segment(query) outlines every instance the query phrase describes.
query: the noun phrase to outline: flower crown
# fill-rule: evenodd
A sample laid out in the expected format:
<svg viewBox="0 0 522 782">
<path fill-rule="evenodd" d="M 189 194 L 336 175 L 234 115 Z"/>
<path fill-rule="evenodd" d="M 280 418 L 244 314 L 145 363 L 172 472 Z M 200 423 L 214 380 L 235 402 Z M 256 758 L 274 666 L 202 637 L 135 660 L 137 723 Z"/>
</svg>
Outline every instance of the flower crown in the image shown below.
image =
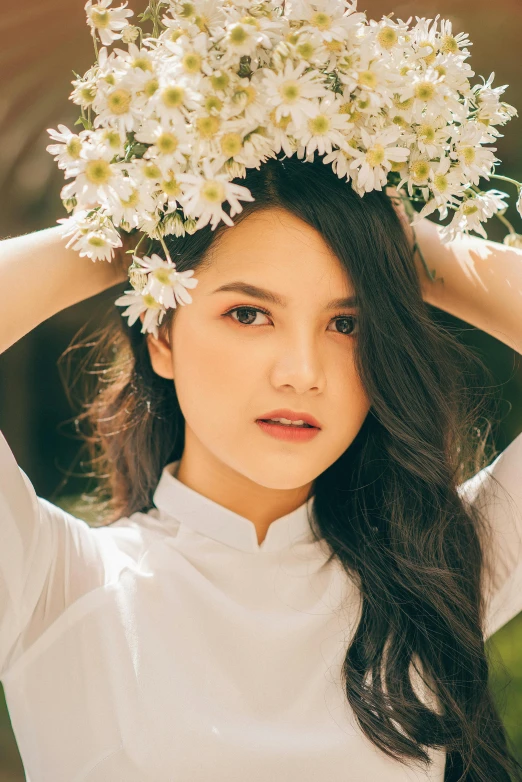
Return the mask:
<svg viewBox="0 0 522 782">
<path fill-rule="evenodd" d="M 126 21 L 134 13 L 124 5 L 111 9 L 111 0 L 88 1 L 85 6 L 97 60 L 83 77 L 77 76 L 70 99 L 82 108 L 78 135 L 63 125 L 47 130 L 54 142 L 46 147 L 71 181 L 62 188 L 61 197 L 70 217 L 58 220 L 79 255 L 110 262 L 115 248 L 122 246 L 121 232 L 141 231 L 128 272 L 132 288 L 116 300 L 131 325 L 145 312 L 141 331 L 155 333 L 168 308 L 193 301 L 188 289 L 197 286 L 193 271 L 177 272 L 163 236 L 191 234 L 210 223 L 213 231 L 221 221 L 232 226 L 232 216 L 242 211 L 241 201 L 254 201 L 249 189 L 232 182 L 281 152 L 310 162 L 316 151 L 359 195 L 393 185 L 405 200 L 412 223 L 436 211 L 443 220 L 451 208 L 455 216 L 442 232 L 443 242 L 474 230 L 486 238 L 482 222 L 497 214 L 510 230 L 504 242 L 522 247 L 522 240 L 504 216 L 507 194 L 497 190 L 483 191 L 477 186 L 481 177 L 507 180 L 518 188 L 517 208 L 522 216 L 522 183 L 494 174 L 496 147 L 486 146 L 502 135 L 495 129 L 517 115 L 516 109 L 500 99 L 507 86 L 492 88 L 493 75 L 472 87 L 467 34 L 453 34 L 451 21 L 415 17 L 416 23 L 388 18 L 369 22 L 348 0 L 192 0 L 152 0 L 138 20 L 153 23 L 152 36 Z M 144 237 L 161 242 L 166 257 L 135 255 Z M 107 52 L 107 47 L 120 40 L 128 47 Z M 417 213 L 409 201 L 422 201 L 424 207 Z"/>
</svg>

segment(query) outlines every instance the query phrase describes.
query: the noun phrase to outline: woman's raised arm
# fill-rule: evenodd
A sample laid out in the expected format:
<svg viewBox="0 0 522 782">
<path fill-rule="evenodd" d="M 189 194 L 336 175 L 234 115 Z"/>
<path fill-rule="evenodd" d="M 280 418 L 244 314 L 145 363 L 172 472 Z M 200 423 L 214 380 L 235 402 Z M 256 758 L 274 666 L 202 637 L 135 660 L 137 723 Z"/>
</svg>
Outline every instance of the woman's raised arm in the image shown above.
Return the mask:
<svg viewBox="0 0 522 782">
<path fill-rule="evenodd" d="M 443 244 L 440 238 L 441 227 L 427 219 L 422 219 L 415 227 L 417 241 L 429 269 L 435 270 L 437 279 L 431 282 L 423 268 L 417 252 L 416 257 L 424 300 L 475 326 L 522 353 L 522 250 L 512 248 L 500 243 L 473 236 L 468 236 Z"/>
<path fill-rule="evenodd" d="M 28 234 L 0 240 L 0 354 L 42 322 L 58 312 L 125 280 L 130 257 L 123 254 L 123 247 L 116 250 L 112 263 L 102 260 L 94 262 L 89 257 L 80 257 L 78 251 L 66 247 L 68 239 L 63 237 L 63 225 L 58 225 Z"/>
</svg>

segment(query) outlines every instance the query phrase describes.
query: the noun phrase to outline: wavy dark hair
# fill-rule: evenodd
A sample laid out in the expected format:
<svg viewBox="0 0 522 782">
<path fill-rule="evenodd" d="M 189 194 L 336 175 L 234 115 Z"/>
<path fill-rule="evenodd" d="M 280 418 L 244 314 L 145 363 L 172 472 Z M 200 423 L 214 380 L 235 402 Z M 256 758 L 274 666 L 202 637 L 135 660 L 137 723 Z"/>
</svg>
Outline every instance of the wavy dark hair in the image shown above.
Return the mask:
<svg viewBox="0 0 522 782">
<path fill-rule="evenodd" d="M 259 209 L 284 208 L 317 230 L 346 269 L 359 300 L 359 333 L 356 350 L 357 369 L 372 406 L 361 428 L 343 455 L 313 481 L 316 536 L 325 540 L 363 596 L 360 619 L 345 656 L 342 685 L 362 732 L 382 751 L 401 762 L 415 761 L 429 764 L 428 748 L 447 750 L 445 782 L 501 782 L 522 769 L 512 753 L 488 684 L 488 661 L 484 638 L 484 579 L 489 530 L 477 511 L 463 504 L 456 486 L 487 463 L 483 437 L 477 437 L 477 422 L 481 407 L 466 383 L 476 357 L 435 319 L 423 299 L 412 251 L 390 199 L 384 191 L 373 191 L 361 197 L 316 155 L 312 163 L 279 155 L 235 181 L 248 187 L 255 198 L 234 220 L 236 224 Z M 87 424 L 88 432 L 83 433 L 97 487 L 98 517 L 108 524 L 123 516 L 153 508 L 152 497 L 164 465 L 181 457 L 184 446 L 184 421 L 173 382 L 154 373 L 139 319 L 131 328 L 112 305 L 112 320 L 83 345 L 92 346 L 87 365 L 95 384 L 75 421 Z M 182 238 L 164 238 L 179 271 L 205 268 L 226 227 L 222 222 L 214 232 L 208 226 Z M 436 695 L 437 708 L 428 707 L 416 694 L 410 675 L 412 663 L 420 663 L 424 684 Z M 168 331 L 176 310 L 170 309 L 159 330 Z M 163 256 L 161 244 L 155 240 L 147 250 Z"/>
</svg>

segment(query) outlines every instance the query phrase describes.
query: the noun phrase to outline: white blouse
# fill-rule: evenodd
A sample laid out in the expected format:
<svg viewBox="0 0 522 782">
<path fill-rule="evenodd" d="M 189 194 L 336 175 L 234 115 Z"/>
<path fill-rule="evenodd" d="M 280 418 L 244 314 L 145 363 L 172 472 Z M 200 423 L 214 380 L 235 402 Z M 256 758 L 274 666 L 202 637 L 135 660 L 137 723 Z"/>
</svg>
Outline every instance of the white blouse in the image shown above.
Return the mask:
<svg viewBox="0 0 522 782">
<path fill-rule="evenodd" d="M 175 477 L 178 461 L 165 466 L 153 498 L 155 507 L 146 514 L 137 512 L 106 527 L 94 528 L 37 495 L 0 431 L 0 676 L 28 782 L 315 782 L 444 780 L 445 753 L 430 752 L 433 762 L 428 775 L 420 766 L 399 764 L 380 752 L 359 730 L 340 684 L 340 671 L 360 606 L 358 592 L 336 561 L 325 564 L 330 552 L 324 541 L 314 542 L 307 517 L 312 500 L 272 523 L 261 546 L 253 523 L 187 487 Z M 464 497 L 485 507 L 495 528 L 495 575 L 486 636 L 522 610 L 522 438 L 521 434 L 494 462 L 461 487 Z"/>
</svg>

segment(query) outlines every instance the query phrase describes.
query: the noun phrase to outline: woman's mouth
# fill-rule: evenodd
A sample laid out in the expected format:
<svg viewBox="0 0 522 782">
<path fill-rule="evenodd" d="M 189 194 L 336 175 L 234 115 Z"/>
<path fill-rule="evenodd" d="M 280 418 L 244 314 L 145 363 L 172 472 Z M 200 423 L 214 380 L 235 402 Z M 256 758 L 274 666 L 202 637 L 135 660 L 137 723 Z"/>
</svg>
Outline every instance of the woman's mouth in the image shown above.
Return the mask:
<svg viewBox="0 0 522 782">
<path fill-rule="evenodd" d="M 314 438 L 320 431 L 318 428 L 307 425 L 286 424 L 273 421 L 268 421 L 257 418 L 256 422 L 265 433 L 277 439 L 292 442 L 306 442 Z"/>
</svg>

